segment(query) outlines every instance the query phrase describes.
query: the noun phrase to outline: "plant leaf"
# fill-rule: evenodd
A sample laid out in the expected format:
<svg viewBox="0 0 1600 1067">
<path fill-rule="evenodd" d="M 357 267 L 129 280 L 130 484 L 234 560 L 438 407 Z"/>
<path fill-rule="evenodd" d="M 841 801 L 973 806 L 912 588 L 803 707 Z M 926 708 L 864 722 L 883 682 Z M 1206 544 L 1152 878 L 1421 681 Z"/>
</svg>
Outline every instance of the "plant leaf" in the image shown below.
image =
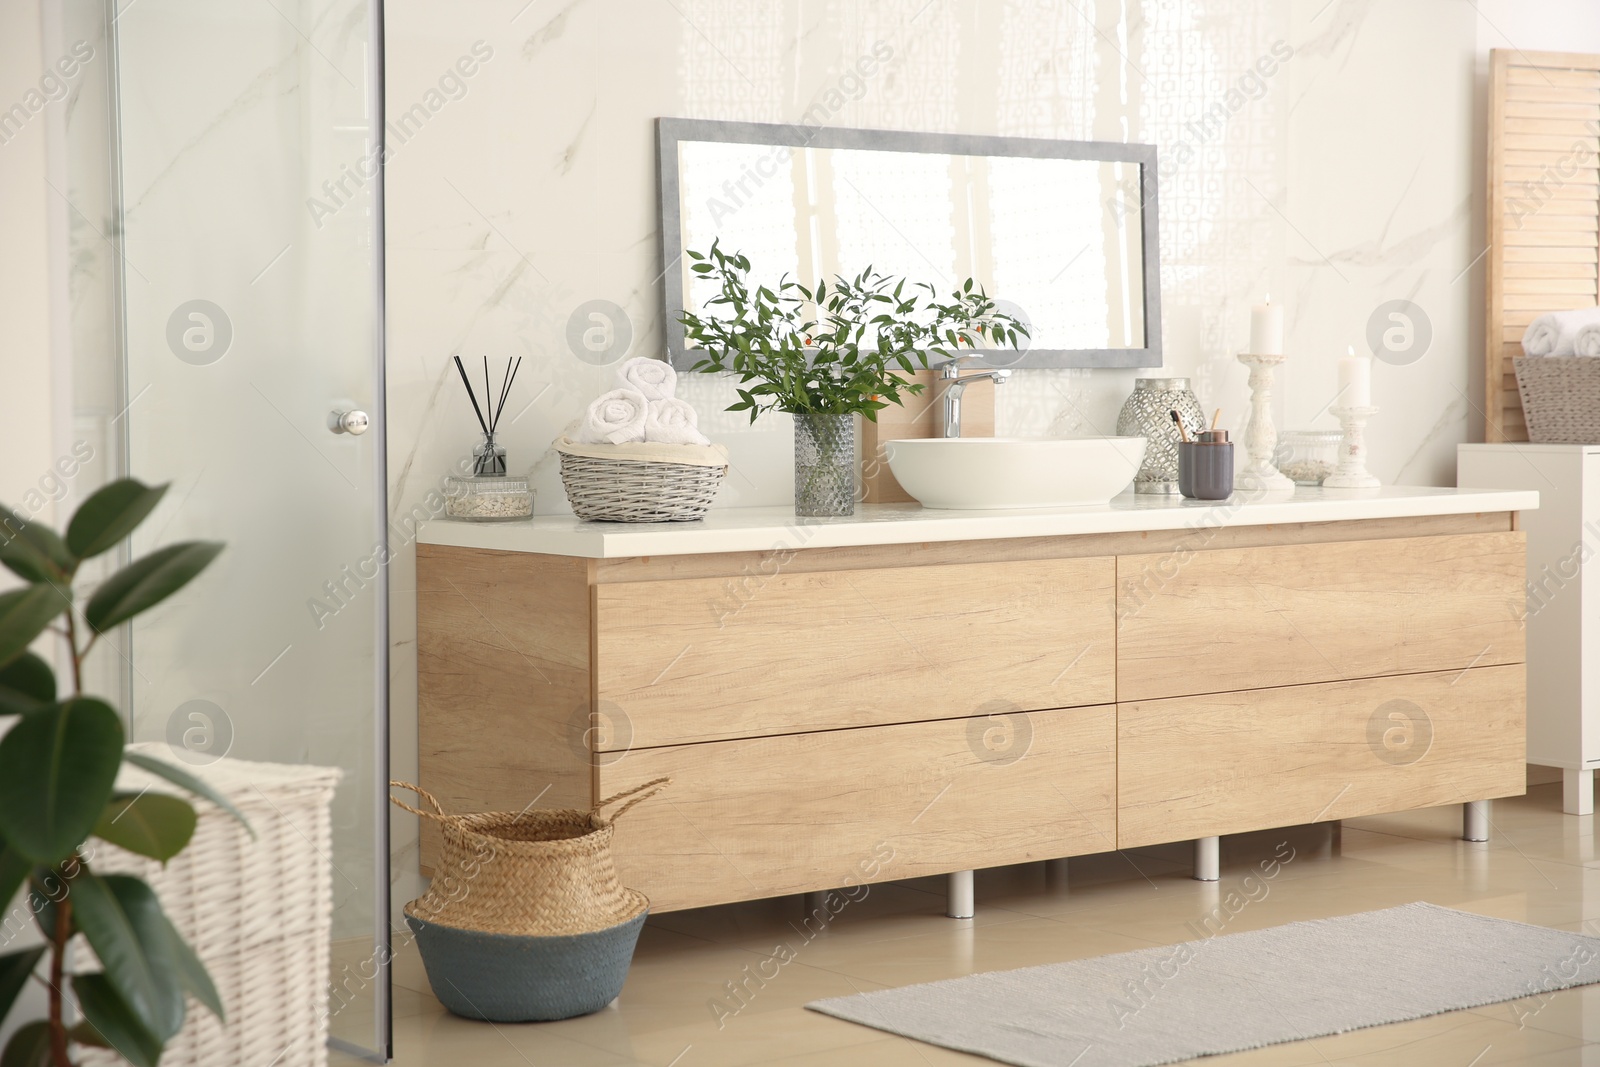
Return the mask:
<svg viewBox="0 0 1600 1067">
<path fill-rule="evenodd" d="M 162 920 L 165 925 L 171 944 L 171 953 L 182 987 L 210 1010 L 219 1020 L 226 1021 L 225 1011 L 220 995 L 202 962 L 163 913 Z"/>
<path fill-rule="evenodd" d="M 69 1041 L 82 1045 L 111 1049 L 111 1045 L 88 1021 L 81 1021 L 68 1029 Z"/>
<path fill-rule="evenodd" d="M 209 801 L 231 815 L 249 831 L 252 838 L 256 836 L 247 819 L 231 801 L 207 783 L 186 771 L 140 752 L 130 750 L 123 753 L 123 758 L 128 762 L 179 786 L 200 797 Z"/>
<path fill-rule="evenodd" d="M 147 793 L 114 793 L 93 830 L 95 836 L 134 853 L 165 862 L 182 851 L 192 837 L 197 822 L 194 810 L 185 800 L 163 794 Z"/>
<path fill-rule="evenodd" d="M 41 583 L 0 594 L 0 664 L 6 664 L 19 655 L 42 633 L 53 619 L 70 606 L 68 590 L 46 583 Z"/>
<path fill-rule="evenodd" d="M 8 907 L 18 891 L 27 880 L 32 869 L 32 864 L 24 857 L 0 841 L 0 910 Z M 0 1019 L 4 1019 L 4 1012 L 0 1012 Z"/>
<path fill-rule="evenodd" d="M 200 573 L 225 547 L 219 542 L 185 542 L 160 549 L 128 565 L 106 580 L 91 597 L 84 616 L 94 631 L 103 632 L 154 606 L 181 588 Z"/>
<path fill-rule="evenodd" d="M 74 919 L 100 960 L 107 980 L 133 1017 L 157 1040 L 157 1048 L 180 1029 L 184 1016 L 183 993 L 173 956 L 169 928 L 154 892 L 145 882 L 132 876 L 83 874 L 70 883 Z M 117 1038 L 91 1016 L 91 1020 L 109 1040 Z"/>
<path fill-rule="evenodd" d="M 51 1054 L 49 1046 L 49 1024 L 42 1020 L 27 1024 L 14 1033 L 0 1056 L 0 1067 L 51 1067 Z"/>
<path fill-rule="evenodd" d="M 121 996 L 105 974 L 91 974 L 73 977 L 72 984 L 79 1006 L 89 1024 L 105 1043 L 136 1067 L 157 1067 L 164 1043 L 145 1026 L 131 1007 Z"/>
<path fill-rule="evenodd" d="M 0 506 L 0 563 L 28 582 L 44 582 L 59 581 L 70 575 L 75 567 L 75 562 L 62 539 L 47 526 L 24 519 L 9 509 Z"/>
<path fill-rule="evenodd" d="M 66 547 L 79 560 L 90 558 L 110 549 L 131 533 L 155 507 L 166 493 L 169 485 L 150 487 L 130 478 L 123 478 L 101 487 L 79 506 L 69 523 L 66 533 Z"/>
<path fill-rule="evenodd" d="M 25 651 L 0 669 L 0 715 L 26 714 L 54 702 L 56 697 L 55 677 L 48 663 L 32 652 Z"/>
<path fill-rule="evenodd" d="M 76 698 L 23 717 L 0 741 L 0 831 L 10 846 L 35 863 L 52 863 L 71 853 L 90 833 L 112 793 L 122 754 L 124 730 L 116 711 L 96 698 Z"/>
<path fill-rule="evenodd" d="M 6 1016 L 40 960 L 49 946 L 41 945 L 35 948 L 12 953 L 0 957 L 0 1020 Z"/>
</svg>

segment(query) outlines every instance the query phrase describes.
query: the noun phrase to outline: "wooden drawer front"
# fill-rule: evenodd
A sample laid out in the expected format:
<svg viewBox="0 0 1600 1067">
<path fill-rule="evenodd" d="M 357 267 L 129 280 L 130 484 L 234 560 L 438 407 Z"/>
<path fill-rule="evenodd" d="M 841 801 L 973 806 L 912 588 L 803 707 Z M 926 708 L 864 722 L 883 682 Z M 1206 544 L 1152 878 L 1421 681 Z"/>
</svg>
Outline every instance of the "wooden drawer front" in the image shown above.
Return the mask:
<svg viewBox="0 0 1600 1067">
<path fill-rule="evenodd" d="M 1118 701 L 1124 701 L 1522 662 L 1525 644 L 1521 622 L 1525 602 L 1523 533 L 1498 533 L 1127 556 L 1118 558 Z"/>
<path fill-rule="evenodd" d="M 1508 666 L 1118 704 L 1118 844 L 1122 848 L 1513 795 L 1524 793 L 1524 667 Z"/>
<path fill-rule="evenodd" d="M 596 586 L 598 696 L 612 717 L 627 727 L 613 732 L 610 748 L 643 747 L 968 716 L 1000 710 L 1034 710 L 1114 702 L 1114 561 L 1103 557 L 786 574 L 742 579 L 685 579 Z"/>
<path fill-rule="evenodd" d="M 1113 706 L 1093 707 L 638 750 L 596 770 L 600 797 L 664 776 L 673 778 L 666 791 L 628 812 L 617 824 L 614 847 L 621 882 L 647 893 L 656 912 L 1113 849 L 1114 836 L 1115 730 Z"/>
</svg>

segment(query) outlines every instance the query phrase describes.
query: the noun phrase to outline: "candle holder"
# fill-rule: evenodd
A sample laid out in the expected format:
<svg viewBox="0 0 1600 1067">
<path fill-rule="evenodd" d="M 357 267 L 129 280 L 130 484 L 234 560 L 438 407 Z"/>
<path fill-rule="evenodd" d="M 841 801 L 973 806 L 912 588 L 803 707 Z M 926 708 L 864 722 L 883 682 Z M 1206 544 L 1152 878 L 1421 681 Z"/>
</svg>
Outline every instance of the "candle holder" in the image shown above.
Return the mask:
<svg viewBox="0 0 1600 1067">
<path fill-rule="evenodd" d="M 1334 472 L 1322 481 L 1324 488 L 1376 488 L 1382 485 L 1381 480 L 1369 473 L 1366 466 L 1367 452 L 1364 436 L 1365 423 L 1379 410 L 1373 406 L 1353 407 L 1340 406 L 1332 409 L 1333 414 L 1340 419 L 1343 435 L 1339 450 L 1339 460 Z"/>
<path fill-rule="evenodd" d="M 1250 369 L 1248 383 L 1251 389 L 1251 407 L 1244 440 L 1248 456 L 1247 464 L 1239 479 L 1240 487 L 1264 491 L 1293 491 L 1294 483 L 1277 469 L 1274 463 L 1277 441 L 1277 431 L 1272 419 L 1270 405 L 1275 368 L 1285 360 L 1283 355 L 1242 353 L 1236 358 Z"/>
</svg>

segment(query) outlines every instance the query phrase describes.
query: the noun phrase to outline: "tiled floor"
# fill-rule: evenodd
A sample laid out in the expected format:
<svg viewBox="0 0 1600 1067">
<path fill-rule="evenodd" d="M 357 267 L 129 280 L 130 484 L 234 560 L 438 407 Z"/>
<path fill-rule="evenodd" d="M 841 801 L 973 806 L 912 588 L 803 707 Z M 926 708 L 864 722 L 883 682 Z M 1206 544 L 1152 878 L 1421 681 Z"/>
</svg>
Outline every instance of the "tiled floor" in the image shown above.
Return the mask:
<svg viewBox="0 0 1600 1067">
<path fill-rule="evenodd" d="M 1198 936 L 1189 928 L 1285 840 L 1295 849 L 1294 859 L 1225 926 L 1233 932 L 1423 900 L 1489 915 L 1600 935 L 1600 868 L 1595 820 L 1561 815 L 1559 786 L 1537 786 L 1527 796 L 1494 804 L 1492 842 L 1479 846 L 1461 842 L 1459 807 L 1348 821 L 1337 838 L 1324 825 L 1224 839 L 1222 881 L 1209 885 L 1190 880 L 1187 845 L 1073 859 L 1066 891 L 1047 891 L 1041 864 L 979 872 L 976 920 L 945 919 L 942 880 L 887 884 L 845 907 L 825 934 L 805 938 L 799 897 L 654 916 L 644 931 L 627 984 L 619 1000 L 597 1015 L 557 1023 L 495 1026 L 450 1016 L 433 997 L 414 949 L 398 958 L 396 975 L 395 1063 L 436 1067 L 569 1067 L 634 1064 L 674 1067 L 857 1065 L 886 1067 L 992 1063 L 805 1011 L 802 1005 L 815 998 L 1178 942 Z M 1200 1061 L 1211 1067 L 1274 1067 L 1333 1063 L 1486 1067 L 1490 1064 L 1600 1065 L 1600 990 L 1599 986 Z M 782 944 L 795 956 L 740 1009 L 725 986 Z"/>
</svg>

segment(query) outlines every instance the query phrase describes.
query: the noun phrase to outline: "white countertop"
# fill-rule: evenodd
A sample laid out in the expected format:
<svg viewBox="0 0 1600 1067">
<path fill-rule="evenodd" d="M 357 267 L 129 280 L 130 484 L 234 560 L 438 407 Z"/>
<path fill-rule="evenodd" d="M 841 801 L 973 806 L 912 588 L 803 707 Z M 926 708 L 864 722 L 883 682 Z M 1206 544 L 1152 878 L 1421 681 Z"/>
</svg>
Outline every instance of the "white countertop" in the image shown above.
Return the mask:
<svg viewBox="0 0 1600 1067">
<path fill-rule="evenodd" d="M 1241 493 L 1217 502 L 1124 493 L 1103 506 L 999 511 L 957 511 L 926 509 L 916 504 L 859 505 L 851 518 L 796 518 L 791 506 L 714 509 L 700 522 L 639 524 L 588 522 L 569 516 L 542 516 L 516 523 L 475 523 L 440 519 L 423 524 L 418 540 L 426 544 L 595 558 L 607 558 L 853 546 L 1167 530 L 1227 525 L 1260 525 L 1533 510 L 1538 507 L 1538 492 L 1424 487 L 1386 487 L 1370 490 L 1296 489 L 1293 494 L 1257 499 Z"/>
</svg>

